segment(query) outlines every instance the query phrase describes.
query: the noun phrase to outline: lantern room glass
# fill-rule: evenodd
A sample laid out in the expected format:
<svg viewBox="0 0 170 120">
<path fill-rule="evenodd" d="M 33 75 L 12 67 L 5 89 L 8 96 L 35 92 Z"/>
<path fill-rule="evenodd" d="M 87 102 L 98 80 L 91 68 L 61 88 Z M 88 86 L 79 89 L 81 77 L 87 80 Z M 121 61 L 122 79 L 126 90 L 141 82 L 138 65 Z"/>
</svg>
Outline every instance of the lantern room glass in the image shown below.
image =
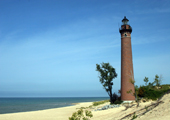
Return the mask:
<svg viewBox="0 0 170 120">
<path fill-rule="evenodd" d="M 123 21 L 122 24 L 125 25 L 129 25 L 129 21 Z"/>
</svg>

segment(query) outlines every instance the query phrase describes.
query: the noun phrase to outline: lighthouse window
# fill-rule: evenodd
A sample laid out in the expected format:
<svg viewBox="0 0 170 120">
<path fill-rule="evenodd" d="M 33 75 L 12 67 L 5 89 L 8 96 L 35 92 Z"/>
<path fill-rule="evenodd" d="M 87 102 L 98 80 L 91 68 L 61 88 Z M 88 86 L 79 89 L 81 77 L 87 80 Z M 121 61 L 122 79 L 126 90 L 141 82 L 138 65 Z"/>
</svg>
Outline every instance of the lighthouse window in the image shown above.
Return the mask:
<svg viewBox="0 0 170 120">
<path fill-rule="evenodd" d="M 127 35 L 125 32 L 124 36 L 126 37 Z"/>
</svg>

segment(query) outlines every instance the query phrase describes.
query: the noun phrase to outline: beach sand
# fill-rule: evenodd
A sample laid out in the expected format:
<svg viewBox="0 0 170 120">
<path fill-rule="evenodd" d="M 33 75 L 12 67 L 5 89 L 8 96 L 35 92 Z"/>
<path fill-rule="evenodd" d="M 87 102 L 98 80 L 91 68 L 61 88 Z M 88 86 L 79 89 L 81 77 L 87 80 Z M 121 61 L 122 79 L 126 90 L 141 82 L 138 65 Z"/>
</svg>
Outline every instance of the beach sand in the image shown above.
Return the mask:
<svg viewBox="0 0 170 120">
<path fill-rule="evenodd" d="M 14 113 L 4 114 L 0 114 L 0 120 L 68 120 L 68 119 L 72 114 L 74 112 L 78 110 L 78 109 L 75 108 L 86 107 L 87 107 L 93 104 L 91 103 L 93 102 L 87 102 L 85 103 L 80 103 L 73 106 L 64 107 L 60 108 L 49 109 L 37 111 L 24 112 Z"/>
<path fill-rule="evenodd" d="M 78 110 L 78 109 L 75 108 L 86 107 L 92 105 L 92 102 L 88 102 L 84 103 L 80 103 L 73 106 L 59 108 L 43 110 L 38 111 L 24 112 L 16 113 L 4 114 L 0 114 L 0 120 L 68 120 L 68 119 L 72 114 L 74 112 Z M 151 103 L 156 103 L 156 101 L 152 101 L 148 102 L 140 103 L 140 105 L 137 109 L 136 106 L 135 106 L 126 110 L 125 111 L 125 107 L 123 106 L 117 108 L 113 108 L 105 110 L 99 111 L 95 111 L 93 110 L 101 107 L 104 106 L 104 105 L 101 105 L 93 108 L 94 109 L 88 109 L 92 111 L 93 115 L 94 116 L 90 119 L 93 120 L 116 120 L 120 119 L 125 116 L 136 111 L 141 109 L 148 105 L 153 104 Z M 170 120 L 170 94 L 167 94 L 162 97 L 161 101 L 165 102 L 160 104 L 159 105 L 148 112 L 144 115 L 135 119 L 136 120 Z M 132 117 L 128 118 L 126 119 L 131 119 Z M 108 104 L 110 103 L 108 103 L 104 104 Z"/>
</svg>

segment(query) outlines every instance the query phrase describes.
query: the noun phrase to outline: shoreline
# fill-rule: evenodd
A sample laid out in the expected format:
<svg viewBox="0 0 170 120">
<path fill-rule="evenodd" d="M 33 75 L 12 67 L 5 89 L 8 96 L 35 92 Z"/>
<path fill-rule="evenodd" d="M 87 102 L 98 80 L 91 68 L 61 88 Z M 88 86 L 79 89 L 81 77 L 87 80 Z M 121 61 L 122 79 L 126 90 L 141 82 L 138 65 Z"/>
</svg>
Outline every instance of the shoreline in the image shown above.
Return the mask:
<svg viewBox="0 0 170 120">
<path fill-rule="evenodd" d="M 92 105 L 93 102 L 79 102 L 81 103 L 76 103 L 76 105 L 70 106 L 68 106 L 56 108 L 47 109 L 34 111 L 21 112 L 13 113 L 0 114 L 0 120 L 23 120 L 24 117 L 24 120 L 68 120 L 69 117 L 71 117 L 72 113 L 78 110 L 77 108 L 83 107 L 87 107 L 91 105 Z"/>
<path fill-rule="evenodd" d="M 108 99 L 105 97 L 72 97 L 62 98 L 56 97 L 54 98 L 48 97 L 46 98 L 0 98 L 0 103 L 1 105 L 0 110 L 0 114 L 18 113 L 23 112 L 36 111 L 50 109 L 60 108 L 62 107 L 73 106 L 83 102 L 93 102 Z"/>
<path fill-rule="evenodd" d="M 68 105 L 60 107 L 52 108 L 48 108 L 36 110 L 31 110 L 18 112 L 14 112 L 4 113 L 0 113 L 0 115 L 9 114 L 22 113 L 29 112 L 33 112 L 46 110 L 55 109 L 67 107 L 70 107 L 80 104 L 81 102 L 79 103 L 71 103 L 71 105 Z M 86 103 L 84 102 L 82 102 L 82 103 Z"/>
<path fill-rule="evenodd" d="M 63 107 L 57 108 L 48 109 L 35 111 L 23 112 L 16 113 L 0 114 L 0 120 L 43 120 L 68 120 L 72 115 L 72 114 L 78 110 L 78 108 L 84 107 L 88 107 L 94 103 L 92 102 L 79 102 L 81 103 L 76 103 L 76 105 Z M 158 101 L 149 101 L 145 102 L 141 102 L 138 108 L 135 106 L 126 109 L 126 107 L 122 105 L 120 107 L 107 109 L 105 110 L 95 111 L 95 109 L 100 108 L 103 106 L 106 106 L 104 105 L 109 104 L 109 102 L 98 106 L 93 106 L 93 108 L 88 108 L 86 109 L 92 111 L 93 117 L 89 119 L 92 120 L 117 120 L 122 118 L 130 114 L 140 110 L 144 108 L 144 112 L 146 107 L 146 106 L 150 105 L 157 102 Z M 149 118 L 149 120 L 154 120 L 156 119 L 161 120 L 165 120 L 170 119 L 170 113 L 169 115 L 170 109 L 170 94 L 165 94 L 161 99 L 162 103 L 148 112 L 144 115 L 136 118 L 136 120 L 145 120 Z M 130 117 L 125 119 L 126 120 L 131 119 L 132 117 L 131 115 Z"/>
</svg>

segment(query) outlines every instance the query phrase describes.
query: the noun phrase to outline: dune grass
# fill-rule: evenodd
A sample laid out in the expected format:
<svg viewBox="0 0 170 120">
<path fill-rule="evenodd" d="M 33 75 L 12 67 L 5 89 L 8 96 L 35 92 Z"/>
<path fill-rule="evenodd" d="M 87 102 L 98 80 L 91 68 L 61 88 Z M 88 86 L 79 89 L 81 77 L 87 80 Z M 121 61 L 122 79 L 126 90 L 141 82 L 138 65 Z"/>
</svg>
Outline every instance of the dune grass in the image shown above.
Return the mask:
<svg viewBox="0 0 170 120">
<path fill-rule="evenodd" d="M 93 106 L 97 106 L 103 104 L 107 102 L 110 102 L 110 100 L 105 100 L 101 101 L 93 102 Z"/>
</svg>

